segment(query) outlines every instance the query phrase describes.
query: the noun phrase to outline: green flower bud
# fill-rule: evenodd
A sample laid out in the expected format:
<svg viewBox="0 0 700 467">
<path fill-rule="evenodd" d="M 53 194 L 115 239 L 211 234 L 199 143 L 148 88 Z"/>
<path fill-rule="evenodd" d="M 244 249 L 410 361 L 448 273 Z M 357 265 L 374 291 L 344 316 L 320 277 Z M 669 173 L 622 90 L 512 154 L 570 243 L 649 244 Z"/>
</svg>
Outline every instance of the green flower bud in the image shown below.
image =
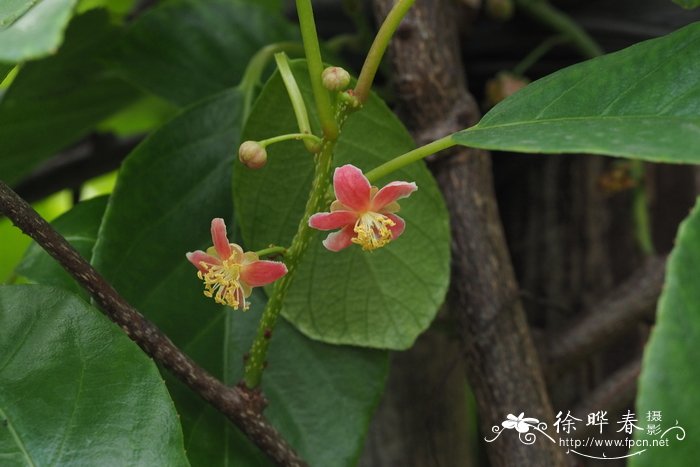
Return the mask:
<svg viewBox="0 0 700 467">
<path fill-rule="evenodd" d="M 240 145 L 238 153 L 240 161 L 250 169 L 259 169 L 265 166 L 267 161 L 267 154 L 265 149 L 258 141 L 245 141 Z"/>
<path fill-rule="evenodd" d="M 322 82 L 324 87 L 329 90 L 337 92 L 345 90 L 349 86 L 351 78 L 348 72 L 342 68 L 338 67 L 327 67 L 322 73 Z"/>
</svg>

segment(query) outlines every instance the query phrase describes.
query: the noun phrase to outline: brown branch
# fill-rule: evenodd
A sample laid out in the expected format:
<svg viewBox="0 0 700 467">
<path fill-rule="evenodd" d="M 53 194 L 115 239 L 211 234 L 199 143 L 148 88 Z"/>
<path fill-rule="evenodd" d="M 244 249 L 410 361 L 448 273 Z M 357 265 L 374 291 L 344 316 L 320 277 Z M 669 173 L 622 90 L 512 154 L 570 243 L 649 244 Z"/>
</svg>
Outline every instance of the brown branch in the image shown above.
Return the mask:
<svg viewBox="0 0 700 467">
<path fill-rule="evenodd" d="M 291 466 L 302 466 L 306 465 L 262 414 L 265 402 L 261 393 L 237 387 L 228 387 L 200 367 L 171 342 L 167 336 L 129 304 L 116 291 L 94 268 L 81 257 L 77 251 L 4 182 L 0 181 L 0 211 L 25 233 L 31 237 L 69 272 L 81 286 L 87 290 L 105 314 L 122 328 L 131 339 L 156 361 L 164 366 L 174 375 L 206 401 L 232 421 L 255 444 L 268 456 L 280 465 Z"/>
<path fill-rule="evenodd" d="M 622 409 L 633 402 L 636 394 L 638 378 L 641 372 L 641 359 L 637 358 L 612 374 L 582 402 L 571 412 L 579 417 L 602 410 L 613 412 Z M 578 438 L 586 437 L 596 426 L 590 425 L 583 428 L 576 430 L 574 434 Z"/>
<path fill-rule="evenodd" d="M 26 178 L 17 184 L 14 188 L 18 195 L 30 203 L 44 198 L 63 189 L 74 189 L 90 179 L 117 169 L 121 163 L 140 141 L 141 138 L 118 139 L 110 135 L 93 135 L 86 140 L 65 151 L 58 154 L 36 169 Z"/>
<path fill-rule="evenodd" d="M 552 338 L 547 348 L 551 349 L 547 355 L 545 364 L 549 373 L 553 376 L 587 357 L 593 352 L 611 342 L 617 337 L 629 331 L 631 325 L 645 319 L 653 319 L 657 301 L 662 289 L 665 272 L 665 257 L 649 257 L 641 268 L 622 284 L 610 292 L 575 324 L 559 335 Z"/>
<path fill-rule="evenodd" d="M 462 344 L 467 376 L 476 397 L 482 432 L 491 434 L 491 426 L 499 425 L 509 413 L 516 414 L 524 411 L 540 419 L 552 420 L 554 417 L 537 356 L 523 310 L 494 195 L 490 157 L 487 152 L 463 148 L 452 151 L 451 156 L 436 160 L 433 169 L 449 208 L 452 233 L 452 277 L 447 306 L 455 317 Z M 460 55 L 456 26 L 458 19 L 454 2 L 447 0 L 417 0 L 392 42 L 391 57 L 397 82 L 400 115 L 414 133 L 419 144 L 441 137 L 474 124 L 479 119 L 479 109 L 467 90 Z M 563 451 L 547 442 L 525 447 L 515 436 L 504 436 L 485 446 L 492 466 L 566 466 Z M 378 17 L 383 19 L 394 0 L 374 0 Z"/>
</svg>

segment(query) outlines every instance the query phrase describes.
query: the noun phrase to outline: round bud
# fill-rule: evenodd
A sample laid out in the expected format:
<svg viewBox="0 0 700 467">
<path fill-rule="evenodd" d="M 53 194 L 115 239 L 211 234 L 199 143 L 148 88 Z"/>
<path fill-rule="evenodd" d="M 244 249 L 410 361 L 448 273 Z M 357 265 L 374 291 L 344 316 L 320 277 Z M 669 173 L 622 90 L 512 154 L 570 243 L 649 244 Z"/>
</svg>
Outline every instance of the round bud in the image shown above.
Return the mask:
<svg viewBox="0 0 700 467">
<path fill-rule="evenodd" d="M 338 67 L 327 67 L 322 73 L 322 83 L 325 88 L 331 91 L 343 91 L 349 86 L 351 78 L 348 72 L 342 68 Z"/>
<path fill-rule="evenodd" d="M 529 79 L 507 72 L 499 72 L 495 77 L 487 81 L 486 85 L 485 100 L 486 107 L 492 107 L 529 84 Z"/>
<path fill-rule="evenodd" d="M 239 160 L 250 169 L 259 169 L 265 166 L 267 159 L 267 154 L 265 149 L 258 141 L 245 141 L 240 145 L 238 153 L 239 155 Z"/>
</svg>

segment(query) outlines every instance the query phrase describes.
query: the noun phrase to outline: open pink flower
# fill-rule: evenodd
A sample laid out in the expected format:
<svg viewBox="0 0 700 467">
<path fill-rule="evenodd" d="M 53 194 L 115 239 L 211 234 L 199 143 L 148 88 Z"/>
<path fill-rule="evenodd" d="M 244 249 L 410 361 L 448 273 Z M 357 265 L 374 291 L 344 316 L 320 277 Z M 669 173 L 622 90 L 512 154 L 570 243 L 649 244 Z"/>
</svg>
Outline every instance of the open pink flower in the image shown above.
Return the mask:
<svg viewBox="0 0 700 467">
<path fill-rule="evenodd" d="M 370 185 L 369 181 L 357 167 L 348 164 L 336 169 L 334 174 L 333 183 L 337 200 L 331 204 L 330 212 L 313 214 L 309 220 L 309 225 L 313 228 L 321 230 L 331 230 L 340 229 L 340 231 L 329 234 L 323 243 L 328 250 L 337 252 L 355 243 L 361 245 L 364 250 L 372 250 L 382 247 L 402 234 L 405 227 L 404 220 L 395 214 L 399 210 L 398 199 L 407 197 L 418 188 L 414 182 L 395 181 L 388 184 L 380 190 Z"/>
<path fill-rule="evenodd" d="M 214 218 L 211 224 L 211 232 L 214 245 L 205 252 L 200 250 L 186 254 L 187 259 L 198 268 L 198 277 L 204 281 L 205 288 L 204 295 L 214 299 L 218 303 L 237 309 L 247 310 L 250 304 L 245 300 L 250 296 L 253 287 L 263 286 L 275 281 L 287 273 L 287 269 L 284 263 L 272 261 L 259 260 L 258 255 L 253 252 L 243 252 L 242 248 L 236 244 L 229 243 L 224 220 L 220 218 Z"/>
</svg>

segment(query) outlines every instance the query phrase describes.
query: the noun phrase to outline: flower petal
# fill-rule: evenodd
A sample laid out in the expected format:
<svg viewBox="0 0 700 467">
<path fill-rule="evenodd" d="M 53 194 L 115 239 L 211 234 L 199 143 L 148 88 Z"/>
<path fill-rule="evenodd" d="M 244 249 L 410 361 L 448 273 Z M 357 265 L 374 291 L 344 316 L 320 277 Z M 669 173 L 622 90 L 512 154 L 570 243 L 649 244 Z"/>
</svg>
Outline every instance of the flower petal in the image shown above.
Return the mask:
<svg viewBox="0 0 700 467">
<path fill-rule="evenodd" d="M 352 224 L 353 226 L 356 222 L 358 217 L 356 213 L 352 211 L 335 211 L 328 213 L 319 213 L 312 215 L 309 219 L 309 226 L 315 229 L 322 230 L 333 230 Z"/>
<path fill-rule="evenodd" d="M 371 209 L 376 212 L 380 211 L 389 204 L 399 199 L 405 198 L 411 195 L 415 191 L 417 190 L 417 186 L 414 182 L 394 181 L 385 186 L 373 197 Z"/>
<path fill-rule="evenodd" d="M 284 263 L 275 261 L 260 260 L 242 266 L 240 274 L 241 281 L 253 287 L 256 287 L 268 284 L 275 281 L 287 273 L 287 268 Z"/>
<path fill-rule="evenodd" d="M 220 258 L 224 260 L 228 259 L 231 255 L 232 251 L 227 235 L 225 221 L 221 218 L 216 218 L 212 220 L 211 227 L 211 233 L 214 246 Z"/>
<path fill-rule="evenodd" d="M 216 258 L 200 250 L 194 252 L 190 252 L 186 253 L 186 256 L 189 261 L 202 272 L 206 272 L 207 268 L 201 265 L 202 263 L 216 265 L 221 264 L 221 262 Z"/>
<path fill-rule="evenodd" d="M 363 211 L 368 208 L 370 200 L 370 193 L 371 187 L 369 182 L 360 169 L 352 165 L 348 164 L 335 169 L 333 182 L 335 194 L 338 200 L 343 204 L 349 208 L 356 211 Z"/>
<path fill-rule="evenodd" d="M 355 234 L 353 225 L 349 225 L 340 230 L 340 231 L 329 234 L 323 242 L 324 247 L 333 252 L 337 252 L 353 244 L 351 240 Z"/>
<path fill-rule="evenodd" d="M 391 231 L 392 235 L 392 240 L 396 239 L 404 232 L 405 226 L 405 221 L 397 215 L 388 213 L 387 214 L 383 214 L 393 221 L 395 225 L 388 227 Z"/>
</svg>

